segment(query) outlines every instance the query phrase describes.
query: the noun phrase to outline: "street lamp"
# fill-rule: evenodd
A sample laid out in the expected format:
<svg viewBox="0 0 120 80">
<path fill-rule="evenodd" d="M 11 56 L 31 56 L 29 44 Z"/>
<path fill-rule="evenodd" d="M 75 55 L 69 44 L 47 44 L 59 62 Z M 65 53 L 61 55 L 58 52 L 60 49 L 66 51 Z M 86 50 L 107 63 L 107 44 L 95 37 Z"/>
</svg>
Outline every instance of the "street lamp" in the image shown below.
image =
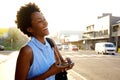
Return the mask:
<svg viewBox="0 0 120 80">
<path fill-rule="evenodd" d="M 116 33 L 115 37 L 116 45 L 116 51 L 118 51 L 118 27 L 116 27 Z"/>
</svg>

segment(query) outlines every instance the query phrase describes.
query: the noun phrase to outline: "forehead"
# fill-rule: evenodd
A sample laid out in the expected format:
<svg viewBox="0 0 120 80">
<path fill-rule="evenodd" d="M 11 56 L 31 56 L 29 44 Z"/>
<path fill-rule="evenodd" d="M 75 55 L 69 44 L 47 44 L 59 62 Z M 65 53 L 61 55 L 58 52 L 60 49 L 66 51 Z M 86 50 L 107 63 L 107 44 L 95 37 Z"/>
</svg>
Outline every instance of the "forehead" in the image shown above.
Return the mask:
<svg viewBox="0 0 120 80">
<path fill-rule="evenodd" d="M 31 15 L 32 20 L 40 19 L 44 18 L 43 14 L 40 12 L 33 12 Z"/>
</svg>

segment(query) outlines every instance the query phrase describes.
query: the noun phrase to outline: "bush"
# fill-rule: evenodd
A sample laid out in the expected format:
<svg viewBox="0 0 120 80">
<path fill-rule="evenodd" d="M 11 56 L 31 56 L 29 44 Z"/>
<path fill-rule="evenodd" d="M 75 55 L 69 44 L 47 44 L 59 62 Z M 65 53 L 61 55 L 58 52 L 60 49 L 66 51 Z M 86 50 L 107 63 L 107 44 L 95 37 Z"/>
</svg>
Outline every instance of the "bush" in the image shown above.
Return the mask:
<svg viewBox="0 0 120 80">
<path fill-rule="evenodd" d="M 23 33 L 19 31 L 16 27 L 11 27 L 13 28 L 9 28 L 8 32 L 8 36 L 5 38 L 1 38 L 0 40 L 0 44 L 4 46 L 5 48 L 5 50 L 19 50 L 21 47 L 22 46 L 28 41 L 28 37 L 22 34 Z"/>
</svg>

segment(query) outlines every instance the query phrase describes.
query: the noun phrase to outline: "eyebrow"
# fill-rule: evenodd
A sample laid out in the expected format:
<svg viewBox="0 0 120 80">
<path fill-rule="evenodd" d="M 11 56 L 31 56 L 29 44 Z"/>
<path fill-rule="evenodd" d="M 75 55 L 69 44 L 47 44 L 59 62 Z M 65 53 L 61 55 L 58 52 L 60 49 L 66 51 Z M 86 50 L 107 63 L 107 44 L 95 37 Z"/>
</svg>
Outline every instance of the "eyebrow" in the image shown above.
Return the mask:
<svg viewBox="0 0 120 80">
<path fill-rule="evenodd" d="M 44 20 L 46 18 L 43 17 L 39 18 L 41 17 L 36 18 L 39 20 Z"/>
<path fill-rule="evenodd" d="M 42 18 L 35 18 L 38 20 L 42 20 Z"/>
</svg>

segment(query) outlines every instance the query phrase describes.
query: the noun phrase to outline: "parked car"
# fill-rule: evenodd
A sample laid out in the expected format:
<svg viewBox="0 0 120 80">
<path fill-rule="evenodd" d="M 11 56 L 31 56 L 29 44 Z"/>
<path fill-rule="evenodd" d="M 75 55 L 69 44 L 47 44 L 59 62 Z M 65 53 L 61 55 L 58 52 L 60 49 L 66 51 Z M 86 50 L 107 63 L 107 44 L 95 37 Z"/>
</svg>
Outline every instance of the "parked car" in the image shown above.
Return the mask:
<svg viewBox="0 0 120 80">
<path fill-rule="evenodd" d="M 62 45 L 62 50 L 68 50 L 69 48 L 69 46 L 67 45 Z"/>
<path fill-rule="evenodd" d="M 70 50 L 74 51 L 78 51 L 79 50 L 77 46 L 75 45 L 70 45 Z"/>
<path fill-rule="evenodd" d="M 97 53 L 100 54 L 98 53 L 107 54 L 113 54 L 113 56 L 116 52 L 116 48 L 115 45 L 111 42 L 102 42 L 100 43 L 96 43 L 95 45 L 95 49 L 96 53 Z"/>
<path fill-rule="evenodd" d="M 62 50 L 62 43 L 56 43 L 57 46 L 59 50 Z"/>
<path fill-rule="evenodd" d="M 4 50 L 4 46 L 0 45 L 0 51 L 3 51 Z"/>
</svg>

